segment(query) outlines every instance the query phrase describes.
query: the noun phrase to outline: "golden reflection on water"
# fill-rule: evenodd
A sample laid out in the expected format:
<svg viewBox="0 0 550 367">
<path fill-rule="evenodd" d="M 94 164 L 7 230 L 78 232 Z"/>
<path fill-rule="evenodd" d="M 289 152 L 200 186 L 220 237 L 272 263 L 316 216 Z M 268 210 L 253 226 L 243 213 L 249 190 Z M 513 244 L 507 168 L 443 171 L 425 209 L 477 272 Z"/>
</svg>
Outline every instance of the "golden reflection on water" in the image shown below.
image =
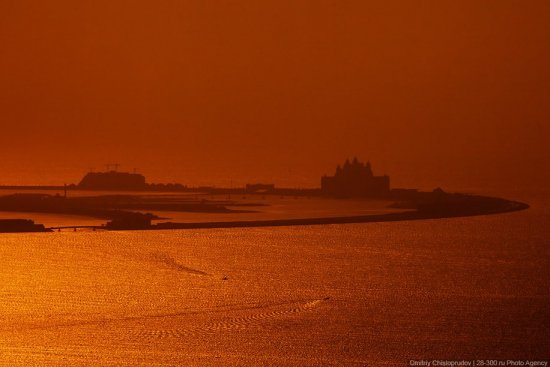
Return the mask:
<svg viewBox="0 0 550 367">
<path fill-rule="evenodd" d="M 428 356 L 473 358 L 490 350 L 496 357 L 516 357 L 526 350 L 540 355 L 549 342 L 541 343 L 548 332 L 538 326 L 548 321 L 548 280 L 542 272 L 548 264 L 548 257 L 540 256 L 541 244 L 528 233 L 514 233 L 510 224 L 532 219 L 527 212 L 500 216 L 431 221 L 276 228 L 179 231 L 0 234 L 0 361 L 5 365 L 134 365 L 138 364 L 226 366 L 249 365 L 346 365 L 385 364 L 403 365 L 406 360 Z M 528 251 L 520 245 L 520 237 L 532 245 Z"/>
</svg>

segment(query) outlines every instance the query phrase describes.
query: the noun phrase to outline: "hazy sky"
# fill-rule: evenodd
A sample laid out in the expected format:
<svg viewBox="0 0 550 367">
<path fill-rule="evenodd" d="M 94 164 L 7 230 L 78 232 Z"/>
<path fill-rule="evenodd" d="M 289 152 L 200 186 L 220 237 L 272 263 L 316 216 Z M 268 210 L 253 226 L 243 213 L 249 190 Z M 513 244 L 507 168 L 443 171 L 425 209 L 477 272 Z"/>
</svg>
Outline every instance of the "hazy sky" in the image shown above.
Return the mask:
<svg viewBox="0 0 550 367">
<path fill-rule="evenodd" d="M 36 0 L 1 0 L 0 11 L 0 184 L 20 184 L 77 182 L 89 168 L 104 169 L 104 163 L 119 162 L 122 170 L 137 168 L 153 182 L 178 181 L 184 183 L 225 185 L 261 181 L 287 186 L 317 186 L 320 174 L 332 173 L 336 164 L 353 155 L 372 161 L 375 173 L 389 173 L 396 185 L 454 188 L 549 183 L 550 135 L 550 0 L 439 1 L 291 0 L 234 1 L 178 0 L 149 1 L 133 0 Z"/>
</svg>

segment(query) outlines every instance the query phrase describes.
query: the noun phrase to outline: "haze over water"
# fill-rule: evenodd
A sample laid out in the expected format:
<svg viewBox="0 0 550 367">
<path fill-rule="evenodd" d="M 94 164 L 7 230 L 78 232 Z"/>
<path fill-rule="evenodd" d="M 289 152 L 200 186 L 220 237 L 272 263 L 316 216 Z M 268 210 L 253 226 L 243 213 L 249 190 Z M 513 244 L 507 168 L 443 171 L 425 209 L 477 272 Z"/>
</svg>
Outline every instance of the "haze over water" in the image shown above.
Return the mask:
<svg viewBox="0 0 550 367">
<path fill-rule="evenodd" d="M 247 183 L 273 183 L 278 187 L 319 187 L 321 174 L 333 174 L 335 165 L 355 156 L 372 162 L 376 175 L 390 174 L 392 188 L 442 189 L 495 196 L 530 203 L 529 210 L 491 216 L 384 223 L 227 229 L 0 234 L 0 366 L 64 365 L 317 366 L 407 365 L 410 359 L 550 359 L 550 191 L 550 123 L 550 2 L 545 0 L 377 1 L 345 0 L 128 1 L 2 0 L 0 12 L 0 185 L 75 185 L 85 174 L 119 162 L 123 171 L 144 173 L 148 182 L 242 187 Z M 265 209 L 262 220 L 326 214 L 355 215 L 393 210 L 384 205 L 364 207 L 360 204 L 308 200 L 308 208 L 288 197 Z M 0 218 L 29 218 L 48 225 L 99 225 L 106 220 L 57 215 L 2 212 Z M 169 213 L 180 221 L 210 221 L 238 214 Z M 256 218 L 258 213 L 243 213 L 241 218 Z M 69 196 L 89 194 L 70 190 Z"/>
<path fill-rule="evenodd" d="M 241 185 L 252 182 L 273 182 L 280 186 L 318 186 L 320 174 L 330 173 L 346 158 L 370 159 L 379 174 L 391 174 L 397 187 L 448 188 L 468 186 L 530 185 L 548 179 L 550 98 L 550 30 L 550 5 L 547 0 L 513 1 L 430 1 L 422 3 L 400 0 L 375 1 L 283 0 L 206 2 L 201 0 L 115 1 L 24 0 L 0 2 L 0 42 L 3 46 L 0 61 L 0 156 L 0 184 L 52 184 L 75 183 L 91 168 L 104 169 L 106 163 L 120 163 L 127 172 L 135 167 L 153 182 L 177 182 L 194 185 Z"/>
<path fill-rule="evenodd" d="M 215 366 L 273 365 L 281 366 L 370 365 L 405 365 L 411 359 L 461 358 L 468 359 L 549 359 L 550 282 L 547 273 L 550 263 L 548 246 L 550 205 L 546 194 L 532 197 L 530 210 L 500 215 L 408 222 L 246 229 L 57 233 L 0 235 L 0 362 L 5 365 L 137 365 L 141 364 Z"/>
</svg>

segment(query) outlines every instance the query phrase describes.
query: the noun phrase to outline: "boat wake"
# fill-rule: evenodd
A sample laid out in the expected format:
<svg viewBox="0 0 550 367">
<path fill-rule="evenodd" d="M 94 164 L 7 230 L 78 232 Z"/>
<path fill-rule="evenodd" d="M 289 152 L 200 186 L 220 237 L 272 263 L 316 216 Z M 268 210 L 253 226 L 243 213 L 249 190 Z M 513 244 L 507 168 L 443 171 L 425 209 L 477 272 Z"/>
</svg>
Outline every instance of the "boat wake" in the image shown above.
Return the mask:
<svg viewBox="0 0 550 367">
<path fill-rule="evenodd" d="M 260 328 L 274 322 L 292 319 L 298 317 L 307 312 L 312 312 L 326 304 L 330 300 L 329 296 L 324 298 L 305 301 L 298 301 L 265 305 L 260 305 L 244 308 L 235 308 L 227 311 L 227 313 L 238 313 L 238 315 L 231 315 L 203 324 L 193 324 L 184 326 L 185 322 L 175 322 L 173 327 L 166 328 L 164 322 L 160 327 L 154 328 L 148 327 L 137 329 L 135 337 L 139 339 L 146 338 L 156 339 L 173 338 L 182 338 L 208 334 L 239 331 L 254 328 Z"/>
<path fill-rule="evenodd" d="M 200 270 L 194 269 L 183 265 L 179 263 L 173 258 L 165 253 L 157 252 L 151 254 L 151 260 L 157 262 L 173 270 L 184 272 L 195 275 L 208 276 L 209 274 Z"/>
</svg>

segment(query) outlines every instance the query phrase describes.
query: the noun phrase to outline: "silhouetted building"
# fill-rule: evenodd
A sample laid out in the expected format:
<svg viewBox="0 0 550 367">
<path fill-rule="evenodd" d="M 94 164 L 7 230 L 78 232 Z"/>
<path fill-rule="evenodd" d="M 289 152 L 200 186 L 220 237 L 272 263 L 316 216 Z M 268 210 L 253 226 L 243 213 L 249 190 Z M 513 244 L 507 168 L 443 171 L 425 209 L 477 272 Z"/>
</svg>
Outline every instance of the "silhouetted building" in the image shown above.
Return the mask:
<svg viewBox="0 0 550 367">
<path fill-rule="evenodd" d="M 46 229 L 43 224 L 35 224 L 33 220 L 17 219 L 0 219 L 0 232 L 46 232 L 51 230 Z"/>
<path fill-rule="evenodd" d="M 78 189 L 101 190 L 139 190 L 146 189 L 147 187 L 144 176 L 140 174 L 119 172 L 115 171 L 110 171 L 108 172 L 89 172 L 81 181 L 78 185 Z"/>
<path fill-rule="evenodd" d="M 372 170 L 370 162 L 365 164 L 354 158 L 352 162 L 347 159 L 343 166 L 338 165 L 334 176 L 323 176 L 321 179 L 321 189 L 323 194 L 332 196 L 345 197 L 371 197 L 375 198 L 384 197 L 388 195 L 390 191 L 390 179 L 388 175 L 380 176 L 374 176 Z"/>
</svg>

